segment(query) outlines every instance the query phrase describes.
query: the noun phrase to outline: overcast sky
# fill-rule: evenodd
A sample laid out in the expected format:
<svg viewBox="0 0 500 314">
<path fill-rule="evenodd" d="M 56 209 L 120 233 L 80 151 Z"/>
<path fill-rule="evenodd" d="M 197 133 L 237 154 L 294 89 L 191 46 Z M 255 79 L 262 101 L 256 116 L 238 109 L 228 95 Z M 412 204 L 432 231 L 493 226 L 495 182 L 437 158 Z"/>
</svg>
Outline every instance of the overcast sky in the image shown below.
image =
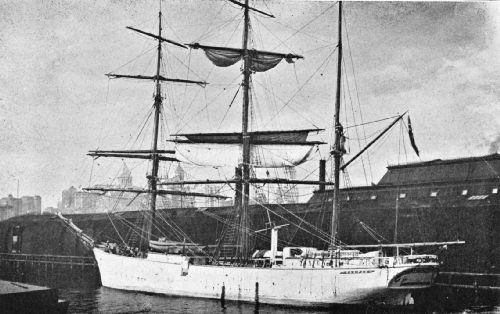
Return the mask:
<svg viewBox="0 0 500 314">
<path fill-rule="evenodd" d="M 69 187 L 108 182 L 119 172 L 120 162 L 113 165 L 103 160 L 95 163 L 85 154 L 90 149 L 148 147 L 151 142 L 149 128 L 137 135 L 152 103 L 153 85 L 147 82 L 108 80 L 103 73 L 154 74 L 154 41 L 124 28 L 131 25 L 154 33 L 157 29 L 158 1 L 89 1 L 5 0 L 0 3 L 0 196 L 15 194 L 18 179 L 21 195 L 42 195 L 43 207 L 56 206 L 62 190 Z M 344 60 L 346 68 L 345 92 L 347 118 L 342 119 L 346 125 L 369 121 L 381 119 L 409 110 L 421 160 L 411 150 L 405 137 L 406 155 L 398 126 L 370 154 L 370 162 L 365 158 L 365 172 L 360 161 L 354 165 L 350 175 L 354 184 L 377 182 L 388 164 L 480 155 L 496 152 L 500 138 L 500 3 L 490 2 L 369 2 L 345 2 Z M 319 127 L 328 129 L 318 139 L 330 141 L 335 90 L 336 60 L 337 6 L 328 1 L 255 1 L 253 6 L 276 15 L 276 20 L 254 15 L 252 21 L 253 45 L 261 49 L 302 54 L 305 58 L 293 64 L 282 63 L 268 73 L 254 75 L 255 96 L 252 125 L 254 129 L 303 128 Z M 210 83 L 205 89 L 181 85 L 165 86 L 166 133 L 239 130 L 241 93 L 229 108 L 240 82 L 237 65 L 227 69 L 213 68 L 201 52 L 165 46 L 167 54 L 164 69 L 170 77 L 202 79 Z M 182 42 L 198 42 L 215 45 L 241 45 L 241 10 L 225 1 L 174 0 L 162 2 L 164 17 L 164 36 Z M 350 156 L 358 150 L 357 138 L 368 137 L 387 125 L 387 121 L 368 126 L 357 134 L 350 130 Z M 136 184 L 143 185 L 144 166 L 130 162 Z M 316 160 L 303 166 L 299 172 L 308 173 L 318 166 Z M 324 147 L 319 155 L 325 156 L 328 148 Z M 355 112 L 347 107 L 353 101 Z"/>
</svg>

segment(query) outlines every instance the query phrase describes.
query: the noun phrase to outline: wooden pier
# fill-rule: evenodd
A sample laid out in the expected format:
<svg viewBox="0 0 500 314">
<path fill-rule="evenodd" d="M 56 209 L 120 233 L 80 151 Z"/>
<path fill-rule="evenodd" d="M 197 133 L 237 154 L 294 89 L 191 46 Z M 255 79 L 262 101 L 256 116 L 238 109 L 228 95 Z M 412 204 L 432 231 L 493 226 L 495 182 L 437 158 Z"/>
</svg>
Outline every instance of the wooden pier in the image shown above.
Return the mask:
<svg viewBox="0 0 500 314">
<path fill-rule="evenodd" d="M 70 280 L 76 282 L 92 280 L 99 282 L 99 275 L 96 262 L 94 257 L 82 256 L 46 255 L 26 254 L 0 253 L 0 269 L 3 270 L 2 279 L 7 280 L 45 284 L 49 282 L 66 281 Z"/>
<path fill-rule="evenodd" d="M 58 313 L 66 313 L 68 306 L 67 302 L 58 299 L 58 293 L 57 289 L 54 289 L 27 284 L 23 283 L 6 281 L 0 280 L 0 308 L 3 313 L 45 313 L 49 314 Z"/>
<path fill-rule="evenodd" d="M 440 272 L 436 285 L 438 286 L 456 288 L 468 289 L 489 290 L 500 292 L 500 274 L 488 273 L 481 273 L 459 272 Z"/>
<path fill-rule="evenodd" d="M 50 255 L 25 254 L 7 253 L 0 253 L 0 261 L 26 262 L 32 263 L 49 264 L 58 264 L 76 266 L 91 266 L 95 267 L 97 265 L 95 260 L 93 257 L 79 256 Z"/>
<path fill-rule="evenodd" d="M 436 284 L 433 290 L 433 294 L 438 296 L 442 304 L 446 306 L 450 311 L 468 307 L 485 307 L 489 308 L 500 305 L 500 274 L 496 273 L 482 273 L 460 272 L 440 272 L 436 280 Z"/>
</svg>

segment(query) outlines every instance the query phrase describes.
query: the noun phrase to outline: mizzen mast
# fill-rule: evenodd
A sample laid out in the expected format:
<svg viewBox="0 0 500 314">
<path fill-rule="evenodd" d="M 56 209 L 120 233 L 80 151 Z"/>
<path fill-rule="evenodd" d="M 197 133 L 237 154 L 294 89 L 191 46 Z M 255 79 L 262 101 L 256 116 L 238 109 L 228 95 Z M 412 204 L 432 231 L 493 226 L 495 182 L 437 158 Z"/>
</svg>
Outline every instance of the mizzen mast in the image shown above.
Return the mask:
<svg viewBox="0 0 500 314">
<path fill-rule="evenodd" d="M 343 137 L 343 128 L 340 122 L 340 109 L 341 87 L 341 75 L 342 53 L 342 2 L 339 0 L 338 27 L 338 51 L 337 74 L 336 99 L 335 104 L 335 120 L 334 124 L 335 132 L 335 141 L 333 150 L 331 151 L 334 161 L 334 188 L 331 224 L 330 245 L 333 249 L 337 241 L 338 220 L 340 177 L 340 164 L 343 153 L 342 141 Z"/>
</svg>

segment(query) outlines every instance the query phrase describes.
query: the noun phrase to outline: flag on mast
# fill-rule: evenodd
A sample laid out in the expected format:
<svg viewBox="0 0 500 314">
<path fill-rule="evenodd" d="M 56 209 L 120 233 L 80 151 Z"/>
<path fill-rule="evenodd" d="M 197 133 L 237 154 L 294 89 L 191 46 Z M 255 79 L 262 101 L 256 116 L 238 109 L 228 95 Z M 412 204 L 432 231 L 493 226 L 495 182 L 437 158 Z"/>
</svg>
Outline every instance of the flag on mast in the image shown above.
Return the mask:
<svg viewBox="0 0 500 314">
<path fill-rule="evenodd" d="M 411 145 L 417 155 L 418 157 L 419 155 L 419 150 L 417 146 L 416 145 L 414 137 L 412 128 L 411 123 L 410 117 L 408 115 L 408 128 L 409 140 L 410 138 Z"/>
</svg>

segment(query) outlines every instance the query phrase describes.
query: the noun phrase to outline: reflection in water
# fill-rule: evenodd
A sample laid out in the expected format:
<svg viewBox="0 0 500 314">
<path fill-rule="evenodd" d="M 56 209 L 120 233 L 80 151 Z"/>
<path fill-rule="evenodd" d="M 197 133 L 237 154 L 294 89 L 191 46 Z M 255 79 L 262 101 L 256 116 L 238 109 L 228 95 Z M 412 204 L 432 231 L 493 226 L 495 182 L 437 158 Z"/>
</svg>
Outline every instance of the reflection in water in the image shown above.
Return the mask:
<svg viewBox="0 0 500 314">
<path fill-rule="evenodd" d="M 281 314 L 302 313 L 327 313 L 326 311 L 285 308 L 261 305 L 257 306 L 253 304 L 233 302 L 225 302 L 223 308 L 219 301 L 213 300 L 176 297 L 123 291 L 101 287 L 100 288 L 83 290 L 74 288 L 60 289 L 61 298 L 68 300 L 70 302 L 69 313 L 188 313 L 192 314 L 197 313 L 275 313 Z"/>
<path fill-rule="evenodd" d="M 102 287 L 97 288 L 93 287 L 60 288 L 60 297 L 69 301 L 69 313 L 187 313 L 191 314 L 206 313 L 245 314 L 249 313 L 256 314 L 266 313 L 289 314 L 360 313 L 414 313 L 419 312 L 416 308 L 406 307 L 358 306 L 344 306 L 329 310 L 315 309 L 307 309 L 266 305 L 262 304 L 258 305 L 247 303 L 227 301 L 222 304 L 217 300 L 179 297 L 123 291 Z M 455 309 L 455 313 L 500 313 L 500 307 L 472 307 L 465 310 Z M 443 313 L 447 311 L 442 308 L 429 311 Z"/>
<path fill-rule="evenodd" d="M 480 312 L 485 313 L 500 313 L 500 307 L 487 306 L 500 303 L 500 295 L 495 291 L 486 291 L 470 289 L 457 289 L 438 287 L 424 291 L 411 293 L 416 306 L 398 307 L 387 307 L 379 305 L 351 306 L 336 307 L 332 310 L 308 309 L 274 306 L 262 304 L 258 305 L 231 301 L 225 301 L 222 305 L 219 300 L 215 300 L 168 296 L 123 291 L 101 287 L 98 270 L 88 270 L 83 273 L 77 268 L 62 266 L 52 266 L 49 270 L 37 268 L 28 264 L 15 267 L 3 267 L 0 272 L 0 278 L 4 280 L 11 280 L 58 288 L 60 293 L 60 298 L 69 301 L 69 313 L 187 313 L 191 314 L 204 313 L 254 313 L 302 314 L 337 313 L 389 313 L 416 312 L 421 311 L 443 313 L 447 312 L 462 313 Z"/>
</svg>

